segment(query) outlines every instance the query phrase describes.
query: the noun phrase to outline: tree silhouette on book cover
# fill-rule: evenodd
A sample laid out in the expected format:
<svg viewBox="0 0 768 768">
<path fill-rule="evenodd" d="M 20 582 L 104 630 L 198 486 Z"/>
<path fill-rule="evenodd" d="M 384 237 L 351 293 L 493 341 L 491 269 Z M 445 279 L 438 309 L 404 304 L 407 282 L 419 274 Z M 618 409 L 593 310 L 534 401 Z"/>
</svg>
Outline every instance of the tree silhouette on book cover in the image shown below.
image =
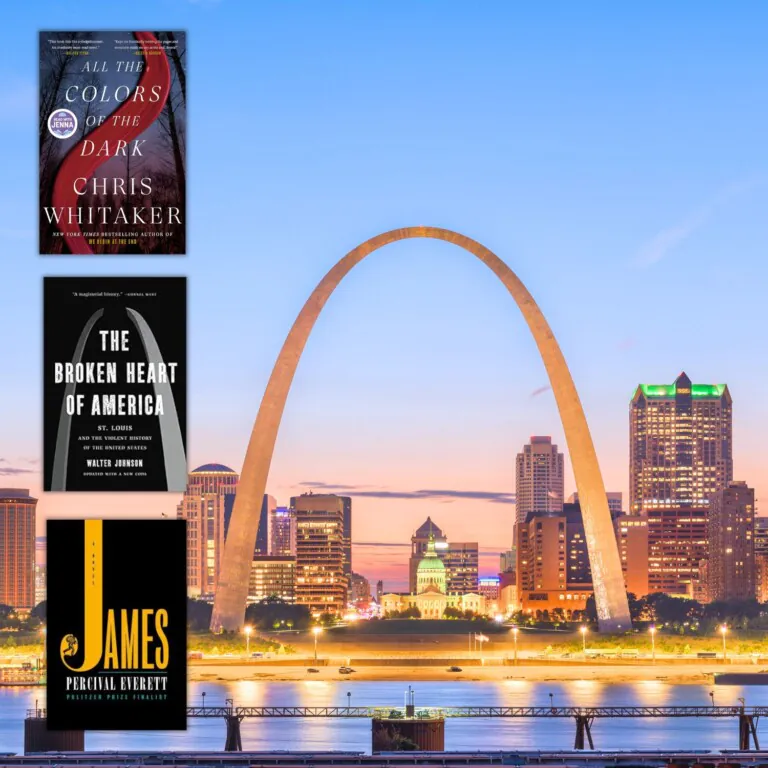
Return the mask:
<svg viewBox="0 0 768 768">
<path fill-rule="evenodd" d="M 39 171 L 39 238 L 41 254 L 184 254 L 186 250 L 186 34 L 182 32 L 40 32 Z"/>
</svg>

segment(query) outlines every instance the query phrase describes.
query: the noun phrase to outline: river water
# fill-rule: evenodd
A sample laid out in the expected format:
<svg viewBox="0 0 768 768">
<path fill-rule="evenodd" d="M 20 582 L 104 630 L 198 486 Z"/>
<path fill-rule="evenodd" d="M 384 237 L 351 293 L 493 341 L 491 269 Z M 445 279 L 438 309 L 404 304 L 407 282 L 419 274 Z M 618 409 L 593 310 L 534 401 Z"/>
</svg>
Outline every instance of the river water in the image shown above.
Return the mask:
<svg viewBox="0 0 768 768">
<path fill-rule="evenodd" d="M 768 705 L 768 686 L 741 687 L 733 686 L 668 685 L 660 680 L 617 684 L 590 681 L 538 682 L 507 680 L 496 682 L 455 681 L 414 683 L 417 706 L 549 706 L 551 692 L 554 706 L 642 706 L 711 705 L 710 691 L 714 691 L 714 704 L 737 707 L 742 696 L 748 705 Z M 204 691 L 206 706 L 222 705 L 231 697 L 237 706 L 346 706 L 349 700 L 353 706 L 403 706 L 406 684 L 397 682 L 313 681 L 292 682 L 245 681 L 229 683 L 189 683 L 189 704 L 199 705 Z M 736 749 L 738 745 L 737 719 L 685 719 L 596 720 L 592 729 L 597 749 Z M 370 721 L 364 720 L 317 719 L 245 720 L 241 726 L 244 750 L 337 750 L 370 752 Z M 446 722 L 446 750 L 572 749 L 576 726 L 571 719 L 451 719 Z M 87 732 L 85 745 L 87 750 L 222 750 L 226 726 L 219 719 L 190 719 L 187 732 Z M 0 752 L 23 753 L 23 721 L 28 709 L 45 706 L 44 688 L 0 688 Z M 768 743 L 768 728 L 762 738 Z"/>
</svg>

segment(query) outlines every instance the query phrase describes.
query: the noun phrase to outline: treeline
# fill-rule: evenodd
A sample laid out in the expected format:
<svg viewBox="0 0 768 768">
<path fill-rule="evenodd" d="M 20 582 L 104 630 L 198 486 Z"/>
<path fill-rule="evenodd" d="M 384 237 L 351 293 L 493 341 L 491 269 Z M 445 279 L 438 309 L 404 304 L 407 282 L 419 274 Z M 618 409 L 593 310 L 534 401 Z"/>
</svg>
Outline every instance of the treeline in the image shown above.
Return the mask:
<svg viewBox="0 0 768 768">
<path fill-rule="evenodd" d="M 45 623 L 46 611 L 46 603 L 43 601 L 33 608 L 28 615 L 22 618 L 15 609 L 10 606 L 4 604 L 0 604 L 0 631 L 8 631 L 33 632 L 41 629 Z"/>
<path fill-rule="evenodd" d="M 628 592 L 630 614 L 635 628 L 645 628 L 652 625 L 661 631 L 674 632 L 678 634 L 708 635 L 719 630 L 724 624 L 731 630 L 768 630 L 768 603 L 760 603 L 754 598 L 706 603 L 683 597 L 674 596 L 663 593 L 653 593 L 639 598 Z M 594 597 L 590 596 L 587 602 L 585 611 L 567 617 L 563 609 L 545 610 L 530 614 L 519 612 L 513 616 L 513 621 L 521 625 L 566 627 L 586 623 L 593 626 L 597 626 L 597 615 Z"/>
</svg>

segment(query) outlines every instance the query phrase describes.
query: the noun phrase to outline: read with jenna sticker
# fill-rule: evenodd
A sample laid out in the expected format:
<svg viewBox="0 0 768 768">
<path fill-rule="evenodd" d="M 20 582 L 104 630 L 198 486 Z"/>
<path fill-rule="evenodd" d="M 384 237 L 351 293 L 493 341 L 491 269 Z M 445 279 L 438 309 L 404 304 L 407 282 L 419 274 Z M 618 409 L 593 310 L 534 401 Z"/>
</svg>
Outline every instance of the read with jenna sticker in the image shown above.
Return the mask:
<svg viewBox="0 0 768 768">
<path fill-rule="evenodd" d="M 183 491 L 186 486 L 186 277 L 58 278 L 44 278 L 44 491 Z"/>
<path fill-rule="evenodd" d="M 187 651 L 186 646 L 186 526 L 183 520 L 87 520 L 48 520 L 47 525 L 47 628 L 46 635 L 48 727 L 53 730 L 186 730 Z"/>
<path fill-rule="evenodd" d="M 71 255 L 183 255 L 186 251 L 186 79 L 187 35 L 183 32 L 136 32 L 114 31 L 41 31 L 39 38 L 39 236 L 40 254 Z"/>
</svg>

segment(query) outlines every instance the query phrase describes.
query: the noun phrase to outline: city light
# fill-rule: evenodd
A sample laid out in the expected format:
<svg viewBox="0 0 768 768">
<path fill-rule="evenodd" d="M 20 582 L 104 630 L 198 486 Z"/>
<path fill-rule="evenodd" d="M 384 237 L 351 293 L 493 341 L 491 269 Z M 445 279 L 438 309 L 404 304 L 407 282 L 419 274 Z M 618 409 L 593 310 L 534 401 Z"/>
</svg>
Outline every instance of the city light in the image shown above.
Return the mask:
<svg viewBox="0 0 768 768">
<path fill-rule="evenodd" d="M 519 628 L 515 626 L 512 630 L 514 645 L 514 663 L 517 664 L 518 656 L 518 638 Z"/>
<path fill-rule="evenodd" d="M 318 657 L 318 636 L 323 632 L 322 627 L 316 625 L 312 627 L 312 633 L 314 637 L 314 661 L 316 664 Z"/>
<path fill-rule="evenodd" d="M 726 637 L 728 630 L 727 624 L 722 624 L 719 629 L 722 636 L 722 642 L 723 662 L 725 663 L 727 660 L 727 650 Z"/>
<path fill-rule="evenodd" d="M 253 628 L 249 625 L 245 625 L 243 630 L 245 634 L 246 638 L 246 657 L 249 657 L 250 653 L 250 636 Z"/>
<path fill-rule="evenodd" d="M 656 657 L 655 652 L 655 639 L 656 629 L 655 625 L 652 625 L 649 630 L 651 638 L 652 650 L 652 661 L 656 662 L 655 661 Z"/>
<path fill-rule="evenodd" d="M 582 637 L 582 649 L 585 656 L 586 654 L 586 637 L 588 630 L 587 625 L 581 625 L 580 630 Z"/>
</svg>

